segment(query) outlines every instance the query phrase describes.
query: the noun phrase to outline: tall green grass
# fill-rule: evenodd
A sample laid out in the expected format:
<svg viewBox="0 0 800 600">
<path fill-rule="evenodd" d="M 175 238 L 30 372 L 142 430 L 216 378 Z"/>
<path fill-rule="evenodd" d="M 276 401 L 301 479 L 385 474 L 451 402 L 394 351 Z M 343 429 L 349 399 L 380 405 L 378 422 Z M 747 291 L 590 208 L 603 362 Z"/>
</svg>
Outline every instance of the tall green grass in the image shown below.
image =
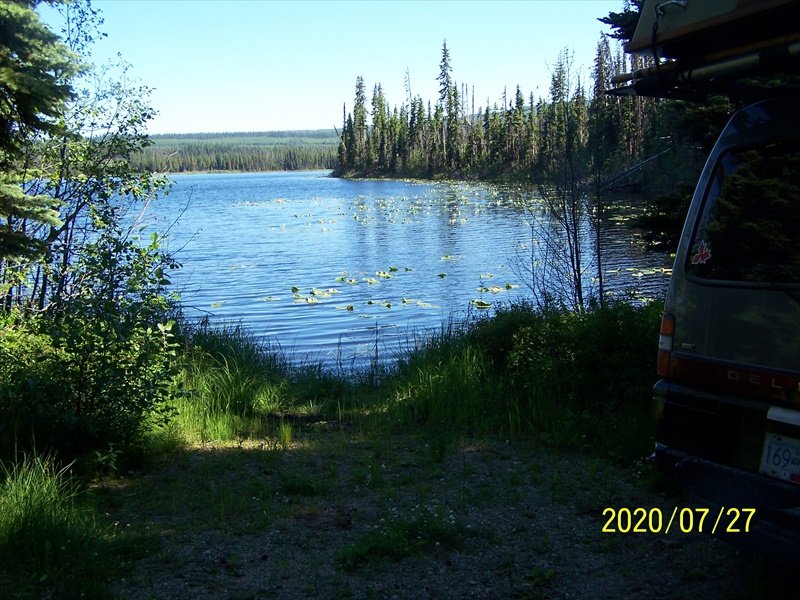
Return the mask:
<svg viewBox="0 0 800 600">
<path fill-rule="evenodd" d="M 563 449 L 584 449 L 624 460 L 636 458 L 651 451 L 650 402 L 660 309 L 657 305 L 637 307 L 621 303 L 593 307 L 583 314 L 561 309 L 536 310 L 524 304 L 508 306 L 492 317 L 475 321 L 462 328 L 447 328 L 421 348 L 410 353 L 400 361 L 397 372 L 387 383 L 389 397 L 382 412 L 384 425 L 421 429 L 429 435 L 437 458 L 455 437 L 485 434 L 521 438 Z"/>
<path fill-rule="evenodd" d="M 56 470 L 47 458 L 35 456 L 25 458 L 11 467 L 3 467 L 0 473 L 3 479 L 0 489 L 0 597 L 9 598 L 75 597 L 98 598 L 107 597 L 106 583 L 112 571 L 102 534 L 95 525 L 91 514 L 78 504 L 79 486 L 66 469 Z"/>
<path fill-rule="evenodd" d="M 344 378 L 327 372 L 317 365 L 292 366 L 278 347 L 263 344 L 241 326 L 212 327 L 207 323 L 201 323 L 186 333 L 184 345 L 184 366 L 179 383 L 180 392 L 175 401 L 176 412 L 175 423 L 187 441 L 232 440 L 273 436 L 285 440 L 288 423 L 284 423 L 285 416 L 302 417 L 335 413 L 337 407 L 354 404 L 350 398 L 355 386 Z"/>
<path fill-rule="evenodd" d="M 266 417 L 272 413 L 279 413 L 284 408 L 286 383 L 280 377 L 285 368 L 279 355 L 256 341 L 253 336 L 238 326 L 224 326 L 213 329 L 207 322 L 190 329 L 185 341 L 184 364 L 179 383 L 181 391 L 176 400 L 176 425 L 188 441 L 227 440 L 261 434 L 266 426 Z"/>
<path fill-rule="evenodd" d="M 441 459 L 448 445 L 461 438 L 477 435 L 493 435 L 526 440 L 564 449 L 584 449 L 628 461 L 649 452 L 652 445 L 650 411 L 660 305 L 636 306 L 621 303 L 592 307 L 583 314 L 555 308 L 540 310 L 521 303 L 504 307 L 493 316 L 458 324 L 450 323 L 424 342 L 415 341 L 390 369 L 382 365 L 379 373 L 330 373 L 313 364 L 294 369 L 280 352 L 265 346 L 240 327 L 212 328 L 203 323 L 187 336 L 181 396 L 177 402 L 176 426 L 188 441 L 226 440 L 270 436 L 278 439 L 286 417 L 315 416 L 360 422 L 374 434 L 388 430 L 419 431 L 425 436 L 435 458 Z"/>
</svg>

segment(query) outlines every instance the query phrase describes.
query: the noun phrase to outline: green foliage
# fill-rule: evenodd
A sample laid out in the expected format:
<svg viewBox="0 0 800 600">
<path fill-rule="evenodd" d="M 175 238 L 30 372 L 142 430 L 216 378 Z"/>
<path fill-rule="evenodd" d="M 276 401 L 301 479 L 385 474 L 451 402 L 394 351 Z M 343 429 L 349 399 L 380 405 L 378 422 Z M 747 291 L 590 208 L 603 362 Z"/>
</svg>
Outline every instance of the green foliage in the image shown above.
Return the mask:
<svg viewBox="0 0 800 600">
<path fill-rule="evenodd" d="M 0 471 L 2 482 L 0 486 L 0 591 L 4 597 L 25 598 L 64 597 L 109 598 L 108 583 L 113 568 L 109 561 L 107 544 L 95 526 L 90 512 L 82 508 L 78 501 L 78 488 L 65 469 L 55 470 L 47 458 L 29 456 L 14 466 Z"/>
<path fill-rule="evenodd" d="M 66 410 L 68 391 L 68 372 L 62 367 L 74 359 L 69 350 L 59 346 L 41 323 L 42 319 L 24 319 L 17 313 L 0 315 L 0 456 L 14 456 L 15 446 L 30 447 L 38 437 L 41 447 L 54 444 L 55 440 L 68 441 L 72 435 L 71 426 L 75 419 L 73 414 Z"/>
<path fill-rule="evenodd" d="M 411 516 L 404 518 L 395 513 L 391 514 L 388 520 L 375 530 L 363 535 L 356 541 L 346 546 L 338 553 L 337 564 L 343 570 L 351 572 L 372 561 L 390 559 L 395 561 L 433 551 L 438 548 L 445 549 L 457 548 L 462 544 L 466 536 L 464 527 L 456 520 L 452 510 L 445 514 L 429 506 L 421 507 L 417 506 L 411 509 Z"/>
<path fill-rule="evenodd" d="M 536 420 L 544 412 L 551 421 L 546 426 L 545 439 L 559 446 L 588 449 L 630 459 L 645 454 L 650 448 L 649 399 L 653 383 L 660 305 L 635 307 L 622 303 L 615 303 L 602 307 L 594 307 L 582 314 L 559 311 L 546 312 L 537 325 L 521 328 L 514 336 L 514 348 L 508 358 L 508 375 L 518 401 L 524 429 L 541 430 Z"/>
<path fill-rule="evenodd" d="M 68 270 L 75 284 L 68 287 L 50 311 L 37 315 L 14 310 L 4 315 L 5 326 L 0 337 L 0 354 L 8 358 L 0 369 L 0 412 L 8 429 L 2 450 L 6 456 L 15 445 L 23 449 L 50 448 L 64 456 L 76 456 L 96 451 L 130 450 L 139 445 L 150 424 L 168 416 L 167 402 L 176 373 L 176 346 L 172 334 L 174 306 L 166 294 L 169 270 L 177 265 L 160 251 L 158 235 L 153 235 L 148 246 L 122 232 L 115 210 L 107 210 L 95 240 L 86 244 Z"/>
<path fill-rule="evenodd" d="M 536 100 L 533 93 L 526 96 L 518 85 L 513 95 L 502 92 L 502 102 L 475 107 L 474 97 L 468 104 L 469 86 L 456 84 L 452 76 L 452 59 L 447 45 L 443 44 L 439 72 L 439 96 L 434 105 L 410 94 L 410 86 L 405 86 L 408 96 L 401 107 L 393 109 L 378 83 L 373 96 L 371 123 L 367 122 L 365 84 L 362 77 L 357 77 L 353 113 L 344 114 L 337 156 L 336 175 L 435 178 L 463 178 L 528 180 L 541 184 L 563 184 L 566 176 L 571 186 L 584 187 L 591 171 L 600 186 L 600 179 L 625 171 L 643 159 L 664 149 L 669 133 L 655 130 L 662 124 L 654 99 L 623 98 L 610 101 L 604 92 L 611 86 L 611 76 L 629 69 L 621 52 L 612 52 L 607 39 L 603 38 L 595 64 L 593 94 L 589 95 L 581 84 L 572 80 L 570 52 L 563 50 L 554 63 L 549 98 Z"/>
<path fill-rule="evenodd" d="M 7 251 L 0 258 L 3 332 L 0 338 L 0 432 L 0 456 L 11 456 L 18 450 L 48 448 L 62 459 L 93 454 L 108 467 L 115 466 L 119 454 L 127 455 L 142 444 L 145 431 L 169 417 L 167 403 L 178 367 L 172 330 L 177 308 L 168 294 L 169 272 L 180 265 L 163 252 L 158 234 L 142 240 L 138 221 L 147 204 L 165 187 L 165 180 L 133 169 L 130 157 L 149 144 L 144 127 L 154 113 L 146 102 L 147 88 L 129 86 L 124 64 L 118 68 L 118 79 L 96 76 L 76 62 L 86 56 L 101 19 L 88 2 L 79 0 L 59 6 L 71 26 L 65 29 L 63 45 L 49 31 L 34 54 L 53 52 L 65 59 L 71 68 L 54 69 L 64 90 L 78 90 L 50 98 L 47 86 L 25 88 L 27 93 L 41 95 L 32 106 L 47 119 L 47 127 L 21 121 L 10 126 L 22 142 L 4 156 L 0 205 L 8 238 L 40 251 L 32 260 L 17 260 Z M 25 205 L 26 213 L 4 208 L 7 198 Z M 3 3 L 0 16 L 14 10 L 26 3 Z M 26 69 L 31 65 L 19 64 L 12 68 Z"/>
<path fill-rule="evenodd" d="M 290 389 L 291 370 L 282 355 L 261 344 L 250 334 L 239 326 L 211 327 L 206 320 L 195 326 L 187 326 L 184 331 L 184 361 L 181 374 L 182 395 L 176 402 L 178 426 L 189 440 L 204 440 L 213 439 L 228 440 L 251 436 L 268 435 L 271 429 L 270 417 L 278 417 L 297 409 L 297 389 Z M 291 426 L 286 422 L 278 432 L 282 445 L 288 444 L 291 438 Z"/>
<path fill-rule="evenodd" d="M 55 128 L 54 123 L 65 102 L 72 94 L 70 79 L 80 67 L 76 58 L 58 38 L 40 22 L 39 17 L 26 2 L 11 1 L 0 4 L 0 79 L 0 274 L 5 260 L 22 260 L 34 256 L 43 250 L 43 244 L 32 237 L 31 231 L 43 225 L 57 226 L 59 222 L 52 199 L 46 196 L 27 193 L 20 184 L 20 179 L 15 172 L 28 144 L 39 135 L 52 132 Z M 3 282 L 0 278 L 0 294 L 5 294 Z"/>
<path fill-rule="evenodd" d="M 625 3 L 624 9 L 621 13 L 612 12 L 606 17 L 598 18 L 599 21 L 610 26 L 615 30 L 611 36 L 627 43 L 631 40 L 636 28 L 641 10 L 643 0 L 631 0 Z"/>
<path fill-rule="evenodd" d="M 73 313 L 58 322 L 46 317 L 23 317 L 13 314 L 4 317 L 3 330 L 0 334 L 0 430 L 3 434 L 0 455 L 11 456 L 15 451 L 48 448 L 58 453 L 60 458 L 78 457 L 94 452 L 129 452 L 140 446 L 150 426 L 167 418 L 169 414 L 168 401 L 176 371 L 176 348 L 170 331 L 172 322 L 158 323 L 152 327 L 143 323 L 128 323 Z"/>
<path fill-rule="evenodd" d="M 493 368 L 500 372 L 505 369 L 508 356 L 514 347 L 513 335 L 524 326 L 531 326 L 540 321 L 541 316 L 537 314 L 532 306 L 523 302 L 499 307 L 494 316 L 477 321 L 469 333 L 469 337 L 477 343 L 483 350 Z"/>
<path fill-rule="evenodd" d="M 388 385 L 392 395 L 381 417 L 392 427 L 423 427 L 435 459 L 440 460 L 447 446 L 460 436 L 494 434 L 526 438 L 555 447 L 587 451 L 626 460 L 636 459 L 651 450 L 650 396 L 653 383 L 660 305 L 638 307 L 616 302 L 605 307 L 593 306 L 582 313 L 557 308 L 535 309 L 523 304 L 504 308 L 495 317 L 478 320 L 465 331 L 443 335 L 404 359 Z"/>
<path fill-rule="evenodd" d="M 384 416 L 389 426 L 405 428 L 423 425 L 432 459 L 436 461 L 443 460 L 446 450 L 459 436 L 488 433 L 496 423 L 490 413 L 494 412 L 492 395 L 488 389 L 489 381 L 486 376 L 487 362 L 481 350 L 474 345 L 461 343 L 460 337 L 450 339 L 440 338 L 411 356 L 401 367 L 399 374 L 392 379 L 390 399 Z"/>
<path fill-rule="evenodd" d="M 0 167 L 5 168 L 9 155 L 18 152 L 27 135 L 33 132 L 50 130 L 52 119 L 58 116 L 63 103 L 71 94 L 70 78 L 79 68 L 76 58 L 58 38 L 42 24 L 38 16 L 31 7 L 31 3 L 11 0 L 0 4 L 0 45 L 4 50 L 0 55 L 0 142 Z"/>
</svg>

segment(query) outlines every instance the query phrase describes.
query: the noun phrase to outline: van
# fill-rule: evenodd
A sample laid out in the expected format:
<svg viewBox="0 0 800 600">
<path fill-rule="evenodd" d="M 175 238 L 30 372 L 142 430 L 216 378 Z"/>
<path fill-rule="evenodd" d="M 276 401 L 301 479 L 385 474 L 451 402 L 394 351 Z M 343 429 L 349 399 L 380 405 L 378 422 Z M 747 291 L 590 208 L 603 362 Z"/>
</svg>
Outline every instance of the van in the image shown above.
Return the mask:
<svg viewBox="0 0 800 600">
<path fill-rule="evenodd" d="M 705 531 L 711 532 L 712 520 L 724 515 L 724 526 L 713 532 L 770 558 L 792 561 L 800 560 L 800 89 L 800 4 L 797 0 L 739 1 L 646 0 L 629 51 L 647 54 L 655 64 L 617 79 L 630 84 L 611 93 L 701 100 L 711 93 L 749 100 L 729 120 L 708 157 L 692 197 L 677 251 L 665 302 L 657 360 L 658 381 L 653 392 L 655 415 L 655 461 L 659 470 L 676 479 L 712 510 Z"/>
<path fill-rule="evenodd" d="M 656 420 L 655 462 L 660 470 L 671 475 L 713 506 L 755 510 L 755 517 L 746 538 L 749 547 L 781 557 L 800 557 L 800 95 L 791 94 L 755 103 L 735 113 L 717 141 L 702 172 L 687 215 L 665 301 L 657 362 L 659 380 L 654 389 Z"/>
</svg>

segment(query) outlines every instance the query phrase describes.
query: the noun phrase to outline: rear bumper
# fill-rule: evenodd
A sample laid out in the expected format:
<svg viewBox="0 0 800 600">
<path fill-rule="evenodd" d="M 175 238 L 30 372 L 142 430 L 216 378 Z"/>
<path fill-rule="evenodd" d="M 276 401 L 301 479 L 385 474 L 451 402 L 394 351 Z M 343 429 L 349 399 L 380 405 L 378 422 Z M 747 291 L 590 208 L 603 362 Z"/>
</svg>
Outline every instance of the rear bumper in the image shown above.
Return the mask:
<svg viewBox="0 0 800 600">
<path fill-rule="evenodd" d="M 657 444 L 655 455 L 656 465 L 663 472 L 676 480 L 715 514 L 721 509 L 736 508 L 755 508 L 756 512 L 751 522 L 749 531 L 734 533 L 724 531 L 714 534 L 736 545 L 773 560 L 795 562 L 800 561 L 800 486 L 785 483 L 757 474 L 707 461 Z"/>
<path fill-rule="evenodd" d="M 716 536 L 773 560 L 800 562 L 800 485 L 758 474 L 761 449 L 767 427 L 767 406 L 741 399 L 713 395 L 662 381 L 653 390 L 657 417 L 655 458 L 657 469 L 674 479 L 714 512 L 724 508 L 753 508 L 757 510 L 750 524 L 750 531 L 738 533 L 716 532 Z"/>
</svg>

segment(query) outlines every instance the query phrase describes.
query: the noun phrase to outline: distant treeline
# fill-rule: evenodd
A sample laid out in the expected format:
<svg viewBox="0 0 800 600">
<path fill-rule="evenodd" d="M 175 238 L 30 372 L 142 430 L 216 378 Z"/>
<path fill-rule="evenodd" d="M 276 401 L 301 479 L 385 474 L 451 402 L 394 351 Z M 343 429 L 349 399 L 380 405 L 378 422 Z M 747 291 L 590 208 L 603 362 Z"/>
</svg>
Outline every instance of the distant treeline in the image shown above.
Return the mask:
<svg viewBox="0 0 800 600">
<path fill-rule="evenodd" d="M 689 148 L 697 145 L 694 130 L 703 128 L 695 121 L 686 126 L 691 116 L 686 108 L 653 99 L 609 96 L 605 91 L 613 87 L 612 76 L 643 67 L 642 58 L 623 56 L 619 48 L 614 51 L 607 36 L 600 37 L 589 82 L 582 78 L 569 51 L 562 51 L 553 64 L 548 97 L 535 98 L 533 93 L 526 96 L 518 85 L 515 91 L 503 90 L 500 101 L 476 107 L 474 89 L 453 80 L 450 52 L 444 43 L 439 68 L 439 96 L 433 103 L 411 93 L 410 77 L 406 75 L 406 99 L 400 106 L 391 106 L 380 83 L 374 85 L 370 102 L 363 77 L 357 77 L 352 113 L 345 111 L 334 174 L 341 176 L 501 179 L 526 180 L 548 185 L 563 177 L 563 166 L 569 164 L 571 185 L 591 179 L 601 185 L 617 174 L 630 172 L 638 181 L 620 177 L 620 184 L 651 184 L 668 172 L 671 188 L 681 179 L 691 180 L 701 163 Z M 656 155 L 664 156 L 645 173 L 633 167 Z"/>
<path fill-rule="evenodd" d="M 152 145 L 146 148 L 134 158 L 136 166 L 150 172 L 236 171 L 245 172 L 316 169 L 333 169 L 335 161 L 338 138 L 334 130 L 300 130 L 239 133 L 212 133 L 157 135 L 151 136 Z"/>
</svg>

